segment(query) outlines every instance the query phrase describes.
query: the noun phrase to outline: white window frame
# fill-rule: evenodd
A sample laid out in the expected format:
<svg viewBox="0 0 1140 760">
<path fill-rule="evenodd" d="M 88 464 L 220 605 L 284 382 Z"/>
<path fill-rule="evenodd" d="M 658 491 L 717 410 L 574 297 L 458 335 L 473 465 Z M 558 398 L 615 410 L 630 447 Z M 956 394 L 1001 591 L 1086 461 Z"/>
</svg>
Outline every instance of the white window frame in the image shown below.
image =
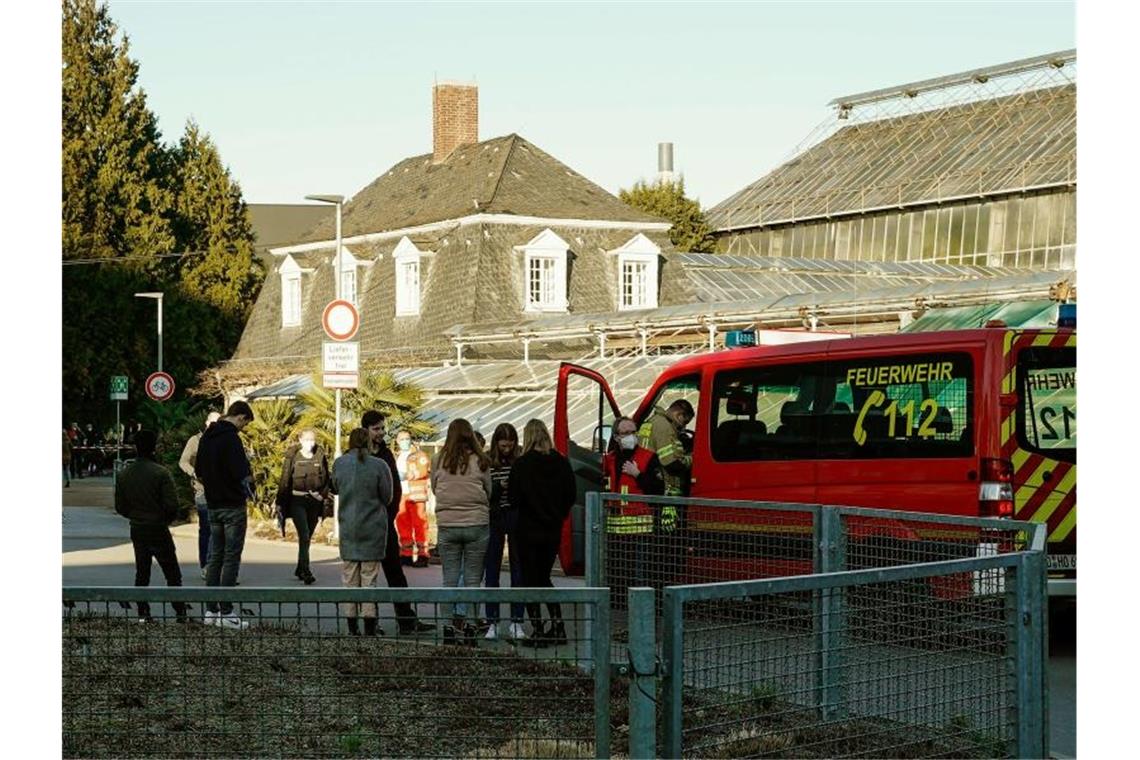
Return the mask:
<svg viewBox="0 0 1140 760">
<path fill-rule="evenodd" d="M 285 258 L 279 269 L 282 290 L 281 299 L 282 327 L 298 326 L 302 323 L 303 302 L 302 269 L 291 255 Z"/>
<path fill-rule="evenodd" d="M 347 300 L 355 306 L 359 307 L 359 300 L 358 296 L 360 288 L 359 263 L 357 259 L 347 247 L 342 246 L 341 267 L 340 277 L 341 281 L 341 298 Z M 347 287 L 346 280 L 351 280 L 351 288 Z"/>
<path fill-rule="evenodd" d="M 660 248 L 642 233 L 639 233 L 618 249 L 609 252 L 617 257 L 617 306 L 619 311 L 627 311 L 658 308 L 658 287 Z M 646 288 L 641 301 L 626 300 L 625 283 L 625 272 L 627 265 L 645 264 Z"/>
<path fill-rule="evenodd" d="M 523 281 L 523 303 L 525 312 L 535 313 L 568 312 L 568 272 L 569 244 L 548 228 L 526 244 L 515 248 L 524 252 Z M 543 271 L 549 279 L 539 288 L 544 292 L 538 300 L 532 299 L 532 271 Z"/>
<path fill-rule="evenodd" d="M 401 239 L 393 253 L 395 288 L 395 316 L 418 316 L 421 310 L 422 276 L 421 260 L 424 254 L 406 236 Z"/>
</svg>

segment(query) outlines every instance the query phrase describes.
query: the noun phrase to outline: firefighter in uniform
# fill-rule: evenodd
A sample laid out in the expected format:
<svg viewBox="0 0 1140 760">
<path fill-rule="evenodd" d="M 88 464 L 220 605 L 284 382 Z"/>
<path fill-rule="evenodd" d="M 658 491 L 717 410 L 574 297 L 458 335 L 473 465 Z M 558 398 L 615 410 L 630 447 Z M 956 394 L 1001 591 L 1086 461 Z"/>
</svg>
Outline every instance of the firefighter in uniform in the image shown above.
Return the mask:
<svg viewBox="0 0 1140 760">
<path fill-rule="evenodd" d="M 655 452 L 662 470 L 665 496 L 683 497 L 688 495 L 693 460 L 680 433 L 696 417 L 692 405 L 684 399 L 677 399 L 664 410 L 655 405 L 652 415 L 641 426 L 638 432 L 638 445 Z M 652 530 L 656 556 L 652 561 L 655 587 L 668 585 L 682 561 L 683 551 L 677 535 L 681 518 L 677 506 L 666 505 L 654 511 Z"/>
<path fill-rule="evenodd" d="M 619 603 L 625 600 L 624 590 L 630 586 L 642 586 L 648 584 L 647 567 L 647 541 L 653 527 L 652 511 L 647 503 L 623 500 L 611 506 L 605 515 L 607 572 L 607 583 L 615 592 L 613 599 Z M 615 423 L 608 456 L 605 461 L 606 490 L 622 494 L 639 494 L 660 495 L 664 494 L 664 479 L 658 458 L 654 452 L 638 444 L 636 423 L 628 417 L 621 417 Z"/>
<path fill-rule="evenodd" d="M 430 456 L 413 444 L 410 432 L 406 429 L 400 429 L 396 439 L 398 450 L 396 462 L 402 493 L 395 524 L 400 540 L 401 565 L 427 567 L 429 562 L 427 507 L 430 472 Z"/>
</svg>

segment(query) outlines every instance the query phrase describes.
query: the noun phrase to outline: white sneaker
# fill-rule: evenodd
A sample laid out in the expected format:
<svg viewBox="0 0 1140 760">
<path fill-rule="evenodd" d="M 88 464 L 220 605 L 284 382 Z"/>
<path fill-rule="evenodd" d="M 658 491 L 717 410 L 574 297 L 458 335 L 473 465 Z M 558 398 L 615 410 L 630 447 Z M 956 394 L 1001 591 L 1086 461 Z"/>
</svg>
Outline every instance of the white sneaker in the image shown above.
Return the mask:
<svg viewBox="0 0 1140 760">
<path fill-rule="evenodd" d="M 219 617 L 220 617 L 219 613 L 206 610 L 203 616 L 203 625 L 217 625 Z"/>
<path fill-rule="evenodd" d="M 207 572 L 205 567 L 202 567 L 200 573 L 202 579 L 205 580 L 207 576 Z"/>
<path fill-rule="evenodd" d="M 497 625 L 495 624 L 491 624 L 486 633 L 484 637 L 487 640 L 498 640 Z"/>
<path fill-rule="evenodd" d="M 508 628 L 508 638 L 515 640 L 522 640 L 526 638 L 525 630 L 524 630 L 523 625 L 517 622 L 512 622 Z"/>
<path fill-rule="evenodd" d="M 219 615 L 216 623 L 219 627 L 240 630 L 244 630 L 249 627 L 249 623 L 243 620 L 235 614 L 226 615 Z"/>
</svg>

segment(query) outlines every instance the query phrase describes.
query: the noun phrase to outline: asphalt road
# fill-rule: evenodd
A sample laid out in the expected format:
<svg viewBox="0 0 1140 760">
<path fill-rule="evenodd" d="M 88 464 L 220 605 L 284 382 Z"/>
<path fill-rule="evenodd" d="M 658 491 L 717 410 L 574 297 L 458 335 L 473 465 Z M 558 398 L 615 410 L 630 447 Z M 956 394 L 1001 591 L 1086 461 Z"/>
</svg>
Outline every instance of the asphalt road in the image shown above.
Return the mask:
<svg viewBox="0 0 1140 760">
<path fill-rule="evenodd" d="M 63 528 L 63 584 L 69 586 L 123 586 L 133 584 L 133 556 L 127 523 L 110 509 L 110 479 L 74 480 L 72 488 L 64 489 Z M 1052 756 L 1059 757 L 1076 757 L 1076 652 L 1075 617 L 1070 610 L 1059 609 L 1052 612 L 1049 667 L 1050 690 L 1049 713 Z M 296 544 L 248 538 L 243 554 L 240 579 L 243 588 L 259 587 L 300 586 L 292 574 L 296 562 Z M 189 524 L 172 530 L 186 586 L 204 586 L 197 569 L 197 525 Z M 341 566 L 336 547 L 313 545 L 311 549 L 312 570 L 319 586 L 339 587 Z M 437 587 L 443 584 L 439 565 L 426 568 L 405 568 L 409 584 L 415 587 Z M 578 579 L 555 578 L 556 585 L 579 585 Z M 152 573 L 152 584 L 163 584 L 157 565 Z M 502 585 L 510 585 L 505 576 Z"/>
</svg>

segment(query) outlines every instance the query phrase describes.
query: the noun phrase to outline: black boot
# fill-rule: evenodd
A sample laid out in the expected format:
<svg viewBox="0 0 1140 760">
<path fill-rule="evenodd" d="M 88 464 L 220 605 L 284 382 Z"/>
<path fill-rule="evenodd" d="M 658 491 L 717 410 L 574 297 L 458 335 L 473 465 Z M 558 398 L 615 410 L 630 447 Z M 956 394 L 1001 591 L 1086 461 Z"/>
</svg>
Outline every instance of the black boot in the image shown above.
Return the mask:
<svg viewBox="0 0 1140 760">
<path fill-rule="evenodd" d="M 518 642 L 523 646 L 535 648 L 543 648 L 548 646 L 548 633 L 541 621 L 532 621 L 532 633 L 530 637 Z"/>
<path fill-rule="evenodd" d="M 358 618 L 354 617 L 347 617 L 346 619 L 348 630 L 350 635 L 356 636 L 360 635 L 358 624 Z"/>
<path fill-rule="evenodd" d="M 384 635 L 384 631 L 378 627 L 378 618 L 370 617 L 364 617 L 364 635 L 369 636 Z"/>
<path fill-rule="evenodd" d="M 559 620 L 553 622 L 547 633 L 546 641 L 548 646 L 559 646 L 567 644 L 567 638 L 563 621 Z"/>
</svg>

